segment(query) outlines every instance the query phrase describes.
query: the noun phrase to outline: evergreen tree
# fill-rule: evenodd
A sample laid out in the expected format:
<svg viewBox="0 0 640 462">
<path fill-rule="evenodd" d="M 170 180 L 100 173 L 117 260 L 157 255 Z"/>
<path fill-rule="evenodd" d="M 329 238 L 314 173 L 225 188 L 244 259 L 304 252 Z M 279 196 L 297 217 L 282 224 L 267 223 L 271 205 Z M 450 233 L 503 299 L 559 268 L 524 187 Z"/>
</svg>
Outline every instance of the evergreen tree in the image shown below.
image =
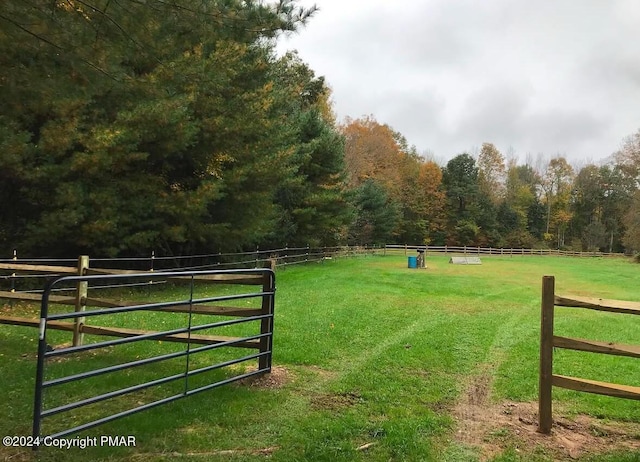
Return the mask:
<svg viewBox="0 0 640 462">
<path fill-rule="evenodd" d="M 400 217 L 400 210 L 398 205 L 387 193 L 384 187 L 374 180 L 370 179 L 363 182 L 354 192 L 354 202 L 356 209 L 356 218 L 350 231 L 349 239 L 350 243 L 359 245 L 374 244 L 383 244 L 393 241 L 393 231 Z"/>
<path fill-rule="evenodd" d="M 272 235 L 267 238 L 264 245 L 280 245 L 287 243 L 294 245 L 334 245 L 346 239 L 348 226 L 352 219 L 352 210 L 346 195 L 344 160 L 344 139 L 335 126 L 329 100 L 330 92 L 322 77 L 315 78 L 315 73 L 294 54 L 286 54 L 274 70 L 274 81 L 279 90 L 279 103 L 282 107 L 282 113 L 289 116 L 282 122 L 289 127 L 290 138 L 287 143 L 293 151 L 287 167 L 289 174 L 276 190 L 275 202 L 278 207 L 278 223 Z"/>
<path fill-rule="evenodd" d="M 478 201 L 479 192 L 478 187 L 478 169 L 473 158 L 466 152 L 451 159 L 443 170 L 443 185 L 446 192 L 448 212 L 447 243 L 451 245 L 473 245 L 479 242 L 480 236 L 480 228 L 477 223 Z"/>
<path fill-rule="evenodd" d="M 272 231 L 279 214 L 272 200 L 277 186 L 287 177 L 292 149 L 287 143 L 287 125 L 277 122 L 288 117 L 273 101 L 277 99 L 269 70 L 273 63 L 272 40 L 282 30 L 293 30 L 314 12 L 298 9 L 293 1 L 283 0 L 275 4 L 240 0 L 192 2 L 184 1 L 111 2 L 107 0 L 79 2 L 26 2 L 8 0 L 0 17 L 0 130 L 5 150 L 0 160 L 0 170 L 11 173 L 12 179 L 3 185 L 0 215 L 2 243 L 39 254 L 64 255 L 85 252 L 108 255 L 147 253 L 150 248 L 162 249 L 166 254 L 239 247 L 254 244 Z"/>
</svg>

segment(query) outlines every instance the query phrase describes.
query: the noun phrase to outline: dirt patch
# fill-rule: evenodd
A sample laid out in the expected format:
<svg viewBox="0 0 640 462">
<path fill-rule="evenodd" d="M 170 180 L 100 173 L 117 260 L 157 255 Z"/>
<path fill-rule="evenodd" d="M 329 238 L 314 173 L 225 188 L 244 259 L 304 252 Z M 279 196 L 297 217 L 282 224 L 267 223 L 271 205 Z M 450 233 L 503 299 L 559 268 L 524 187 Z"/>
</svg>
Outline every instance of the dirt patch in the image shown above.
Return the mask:
<svg viewBox="0 0 640 462">
<path fill-rule="evenodd" d="M 589 454 L 597 454 L 618 449 L 623 450 L 640 450 L 640 424 L 602 421 L 588 416 L 580 415 L 573 418 L 566 418 L 556 411 L 551 435 L 544 435 L 537 432 L 538 420 L 538 402 L 519 403 L 508 401 L 496 404 L 490 403 L 491 378 L 486 374 L 479 374 L 468 386 L 467 391 L 452 411 L 457 423 L 455 439 L 465 445 L 477 448 L 480 453 L 480 460 L 485 461 L 502 453 L 509 448 L 513 448 L 526 454 L 539 451 L 552 455 L 554 460 L 571 460 Z"/>
<path fill-rule="evenodd" d="M 314 365 L 310 365 L 306 366 L 298 366 L 298 368 L 306 372 L 310 372 L 315 375 L 316 375 L 321 379 L 326 381 L 335 379 L 338 375 L 338 373 L 334 371 L 330 371 L 326 370 Z"/>
<path fill-rule="evenodd" d="M 483 373 L 474 379 L 468 389 L 466 395 L 466 400 L 469 406 L 479 406 L 483 405 L 488 401 L 491 390 L 492 382 L 491 376 L 485 373 Z"/>
<path fill-rule="evenodd" d="M 311 399 L 311 407 L 315 409 L 337 411 L 363 402 L 363 398 L 358 393 L 352 392 L 345 392 L 347 393 L 331 394 L 320 394 L 314 395 Z"/>
<path fill-rule="evenodd" d="M 252 376 L 238 381 L 237 384 L 241 386 L 246 386 L 251 388 L 268 389 L 277 389 L 281 388 L 292 380 L 290 372 L 285 368 L 281 366 L 273 366 L 270 373 Z M 248 369 L 246 372 L 250 372 Z"/>
</svg>

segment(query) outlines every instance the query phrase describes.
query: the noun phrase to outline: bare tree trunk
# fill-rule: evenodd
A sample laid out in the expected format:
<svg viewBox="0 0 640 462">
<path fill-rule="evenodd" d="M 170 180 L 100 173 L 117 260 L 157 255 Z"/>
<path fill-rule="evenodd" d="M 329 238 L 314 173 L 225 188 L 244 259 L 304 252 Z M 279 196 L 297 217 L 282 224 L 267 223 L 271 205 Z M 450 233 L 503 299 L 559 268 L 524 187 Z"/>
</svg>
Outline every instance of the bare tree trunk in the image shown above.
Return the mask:
<svg viewBox="0 0 640 462">
<path fill-rule="evenodd" d="M 550 224 L 550 219 L 551 205 L 550 198 L 551 197 L 547 196 L 547 215 L 546 230 L 546 234 L 550 233 L 549 232 Z"/>
<path fill-rule="evenodd" d="M 609 253 L 612 253 L 613 251 L 613 247 L 614 233 L 612 229 L 610 237 Z"/>
</svg>

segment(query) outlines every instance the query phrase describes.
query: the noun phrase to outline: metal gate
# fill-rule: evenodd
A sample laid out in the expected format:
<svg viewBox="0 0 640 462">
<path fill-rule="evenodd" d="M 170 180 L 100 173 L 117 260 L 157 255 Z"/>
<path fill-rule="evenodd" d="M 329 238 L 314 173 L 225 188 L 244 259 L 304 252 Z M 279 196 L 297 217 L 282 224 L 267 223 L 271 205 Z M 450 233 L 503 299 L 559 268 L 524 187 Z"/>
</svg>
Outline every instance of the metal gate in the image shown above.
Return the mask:
<svg viewBox="0 0 640 462">
<path fill-rule="evenodd" d="M 270 373 L 272 356 L 275 273 L 271 269 L 194 271 L 58 277 L 48 283 L 42 296 L 33 420 L 33 441 L 42 441 L 45 435 L 53 439 L 86 430 L 104 423 L 258 374 Z M 154 288 L 163 282 L 164 293 L 177 293 L 176 299 L 141 303 L 107 300 L 83 296 L 74 311 L 63 311 L 50 300 L 52 292 L 65 289 L 101 287 L 147 284 Z M 70 345 L 52 346 L 52 330 L 67 330 L 84 336 L 84 341 Z M 212 315 L 225 317 L 214 322 L 201 322 Z M 52 420 L 53 432 L 43 431 L 43 425 Z M 246 370 L 247 363 L 251 361 L 258 363 L 254 370 Z M 202 334 L 231 331 L 232 336 Z M 107 326 L 94 324 L 100 318 Z M 60 428 L 74 421 L 73 427 Z M 247 354 L 246 349 L 258 350 Z M 230 301 L 237 306 L 226 306 Z M 139 329 L 150 326 L 156 329 Z"/>
</svg>

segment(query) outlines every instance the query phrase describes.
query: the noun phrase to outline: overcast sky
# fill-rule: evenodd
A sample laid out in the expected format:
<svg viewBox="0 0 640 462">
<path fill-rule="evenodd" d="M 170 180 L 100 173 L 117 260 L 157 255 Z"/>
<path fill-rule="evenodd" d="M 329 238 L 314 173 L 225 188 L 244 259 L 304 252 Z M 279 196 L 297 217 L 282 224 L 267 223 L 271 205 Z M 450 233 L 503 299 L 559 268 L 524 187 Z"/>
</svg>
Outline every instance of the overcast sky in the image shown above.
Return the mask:
<svg viewBox="0 0 640 462">
<path fill-rule="evenodd" d="M 339 118 L 373 115 L 378 122 L 387 124 L 404 135 L 420 152 L 430 151 L 437 159 L 446 161 L 457 154 L 479 148 L 483 142 L 492 142 L 505 154 L 511 149 L 522 161 L 528 153 L 535 157 L 540 153 L 549 158 L 561 154 L 576 164 L 601 161 L 619 148 L 623 139 L 640 129 L 640 0 L 318 0 L 311 2 L 304 0 L 303 5 L 316 4 L 320 9 L 305 28 L 295 35 L 280 39 L 279 50 L 298 49 L 301 58 L 318 74 L 325 77 L 333 92 L 334 107 Z"/>
</svg>

